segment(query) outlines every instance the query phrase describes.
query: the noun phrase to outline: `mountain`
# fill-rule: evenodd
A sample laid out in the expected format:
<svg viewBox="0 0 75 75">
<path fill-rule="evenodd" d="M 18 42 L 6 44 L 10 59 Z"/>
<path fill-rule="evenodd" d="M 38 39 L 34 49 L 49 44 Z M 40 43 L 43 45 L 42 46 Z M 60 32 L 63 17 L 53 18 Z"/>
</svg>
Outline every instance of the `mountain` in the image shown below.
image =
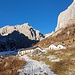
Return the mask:
<svg viewBox="0 0 75 75">
<path fill-rule="evenodd" d="M 60 13 L 60 15 L 58 17 L 58 23 L 56 29 L 57 30 L 50 35 L 46 35 L 44 36 L 48 36 L 48 37 L 44 39 L 35 45 L 38 45 L 42 47 L 47 47 L 51 44 L 65 44 L 66 46 L 73 45 L 71 46 L 75 45 L 75 0 L 74 0 L 72 4 L 64 11 Z"/>
<path fill-rule="evenodd" d="M 45 37 L 46 38 L 53 34 L 54 32 L 53 30 L 52 32 L 44 35 Z"/>
<path fill-rule="evenodd" d="M 6 26 L 2 28 L 0 28 L 0 34 L 3 36 L 5 36 L 12 33 L 13 31 L 17 31 L 23 34 L 29 38 L 29 39 L 34 40 L 40 40 L 45 37 L 44 36 L 44 35 L 39 32 L 41 31 L 36 30 L 32 27 L 29 25 L 27 24 L 29 23 L 25 23 L 21 25 L 11 26 Z"/>
<path fill-rule="evenodd" d="M 29 47 L 36 43 L 44 38 L 44 35 L 39 32 L 41 31 L 36 30 L 27 23 L 25 23 L 25 24 L 13 26 L 6 26 L 2 28 L 0 28 L 0 51 L 10 50 L 14 50 L 15 48 L 19 49 L 17 48 L 24 48 Z"/>
<path fill-rule="evenodd" d="M 56 31 L 60 29 L 68 26 L 68 24 L 67 24 L 69 20 L 74 19 L 75 19 L 75 0 L 74 0 L 72 4 L 64 11 L 59 14 L 58 19 L 56 30 Z"/>
<path fill-rule="evenodd" d="M 72 20 L 68 22 L 68 24 L 69 26 L 66 27 L 66 28 L 62 28 L 54 32 L 53 34 L 42 40 L 36 44 L 36 47 L 37 45 L 44 48 L 49 47 L 51 44 L 56 44 L 56 45 L 61 44 L 67 46 L 67 47 L 71 45 L 71 46 L 75 46 L 75 20 Z M 72 24 L 72 22 L 74 23 Z M 74 21 L 74 22 L 73 21 Z"/>
</svg>

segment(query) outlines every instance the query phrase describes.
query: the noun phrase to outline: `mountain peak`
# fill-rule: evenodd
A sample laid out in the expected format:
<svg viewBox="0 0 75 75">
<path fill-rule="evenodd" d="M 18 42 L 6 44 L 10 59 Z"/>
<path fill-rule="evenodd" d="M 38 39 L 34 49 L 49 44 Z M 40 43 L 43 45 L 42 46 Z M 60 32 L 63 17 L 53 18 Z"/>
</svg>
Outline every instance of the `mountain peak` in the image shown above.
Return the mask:
<svg viewBox="0 0 75 75">
<path fill-rule="evenodd" d="M 27 23 L 24 23 L 24 24 L 12 26 L 5 26 L 2 28 L 0 28 L 0 34 L 3 36 L 8 35 L 15 31 L 18 31 L 28 37 L 29 39 L 34 40 L 42 40 L 40 39 L 44 37 L 43 34 L 39 33 L 41 32 L 35 29 Z"/>
<path fill-rule="evenodd" d="M 58 19 L 56 30 L 56 31 L 69 25 L 67 25 L 67 24 L 69 20 L 74 19 L 75 19 L 75 0 L 73 0 L 72 4 L 64 11 L 59 14 Z"/>
</svg>

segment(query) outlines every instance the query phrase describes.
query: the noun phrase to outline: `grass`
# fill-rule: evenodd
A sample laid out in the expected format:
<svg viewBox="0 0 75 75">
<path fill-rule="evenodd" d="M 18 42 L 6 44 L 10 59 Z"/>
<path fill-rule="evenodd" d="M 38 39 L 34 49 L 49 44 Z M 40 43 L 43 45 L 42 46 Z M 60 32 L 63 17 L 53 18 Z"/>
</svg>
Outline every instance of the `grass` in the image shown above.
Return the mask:
<svg viewBox="0 0 75 75">
<path fill-rule="evenodd" d="M 34 60 L 40 61 L 40 57 L 38 56 L 33 57 L 35 56 L 30 57 Z"/>
<path fill-rule="evenodd" d="M 50 68 L 55 74 L 62 75 L 75 75 L 75 48 L 68 48 L 70 49 L 60 50 L 49 50 L 46 54 L 45 52 L 42 56 L 38 57 L 32 57 L 33 59 L 41 61 L 41 60 L 47 64 L 47 66 L 48 64 Z M 50 59 L 46 57 L 50 55 L 51 57 L 51 55 L 57 57 L 55 58 L 63 59 L 58 62 L 51 62 L 51 60 L 48 60 Z"/>
<path fill-rule="evenodd" d="M 17 69 L 18 70 L 19 69 L 24 65 L 25 65 L 26 62 L 24 60 L 20 60 L 16 57 L 8 56 L 10 57 L 5 57 L 3 61 L 2 62 L 1 64 L 0 62 L 0 75 L 18 75 Z"/>
<path fill-rule="evenodd" d="M 71 44 L 75 44 L 75 23 L 71 25 L 67 25 L 69 26 L 65 28 L 63 28 L 53 33 L 53 35 L 58 34 L 55 36 L 50 36 L 42 40 L 35 45 L 45 48 L 50 46 L 50 44 L 52 44 L 56 42 L 58 42 L 58 44 L 67 44 L 65 45 Z M 59 32 L 61 33 L 58 33 Z"/>
<path fill-rule="evenodd" d="M 69 60 L 62 60 L 64 61 L 57 62 L 51 65 L 51 69 L 57 74 L 60 75 L 69 75 L 69 72 L 75 72 L 74 70 L 75 68 L 75 64 L 74 63 L 75 61 Z M 66 74 L 66 73 L 67 73 L 68 74 Z"/>
<path fill-rule="evenodd" d="M 73 58 L 75 59 L 75 48 L 70 48 L 72 49 L 68 49 L 59 51 L 55 51 L 50 53 L 51 55 L 55 55 L 56 57 L 62 59 L 61 61 L 57 62 L 50 63 L 50 67 L 56 74 L 61 75 L 69 75 L 69 72 L 72 73 L 71 75 L 73 75 L 74 72 L 75 74 L 75 60 L 70 60 Z"/>
<path fill-rule="evenodd" d="M 62 44 L 68 47 L 69 47 L 69 49 L 61 50 L 53 50 L 49 51 L 46 53 L 42 55 L 43 56 L 38 59 L 41 59 L 42 58 L 44 59 L 42 59 L 46 64 L 50 65 L 50 69 L 52 69 L 56 74 L 61 75 L 75 75 L 75 63 L 74 65 L 75 61 L 75 20 L 73 20 L 68 23 L 71 23 L 67 26 L 69 27 L 63 28 L 59 30 L 52 34 L 55 35 L 57 32 L 58 34 L 55 36 L 50 36 L 44 39 L 35 45 L 38 45 L 44 48 L 48 47 L 52 44 L 57 43 L 58 44 Z M 50 56 L 52 55 L 56 57 L 56 58 L 63 59 L 58 62 L 50 62 L 52 61 L 48 59 L 47 56 L 51 55 Z M 60 33 L 58 33 L 59 31 Z M 44 57 L 46 58 L 44 58 L 43 57 Z"/>
</svg>

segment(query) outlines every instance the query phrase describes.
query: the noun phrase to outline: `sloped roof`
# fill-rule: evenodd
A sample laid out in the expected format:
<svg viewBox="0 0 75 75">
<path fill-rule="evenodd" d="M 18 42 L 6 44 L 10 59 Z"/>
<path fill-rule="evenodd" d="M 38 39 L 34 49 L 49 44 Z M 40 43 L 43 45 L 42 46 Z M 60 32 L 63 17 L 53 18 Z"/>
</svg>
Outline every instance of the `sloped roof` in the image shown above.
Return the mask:
<svg viewBox="0 0 75 75">
<path fill-rule="evenodd" d="M 41 50 L 42 48 L 38 46 L 33 46 L 34 47 L 24 48 L 20 49 L 19 51 L 29 50 L 38 48 L 39 47 Z"/>
</svg>

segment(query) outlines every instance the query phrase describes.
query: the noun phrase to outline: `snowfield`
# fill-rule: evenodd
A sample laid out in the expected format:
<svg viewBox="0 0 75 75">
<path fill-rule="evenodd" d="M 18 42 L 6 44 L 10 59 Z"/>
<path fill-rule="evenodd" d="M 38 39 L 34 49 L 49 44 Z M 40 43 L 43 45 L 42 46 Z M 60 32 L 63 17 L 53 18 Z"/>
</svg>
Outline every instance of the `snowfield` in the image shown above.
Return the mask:
<svg viewBox="0 0 75 75">
<path fill-rule="evenodd" d="M 24 59 L 27 63 L 24 67 L 23 65 L 23 68 L 18 70 L 19 74 L 20 75 L 26 75 L 24 74 L 31 75 L 36 75 L 34 74 L 40 75 L 38 74 L 43 75 L 57 75 L 53 73 L 48 67 L 48 66 L 41 61 L 39 62 L 35 60 L 30 59 L 27 55 L 23 55 L 25 56 L 21 56 L 20 59 Z"/>
</svg>

